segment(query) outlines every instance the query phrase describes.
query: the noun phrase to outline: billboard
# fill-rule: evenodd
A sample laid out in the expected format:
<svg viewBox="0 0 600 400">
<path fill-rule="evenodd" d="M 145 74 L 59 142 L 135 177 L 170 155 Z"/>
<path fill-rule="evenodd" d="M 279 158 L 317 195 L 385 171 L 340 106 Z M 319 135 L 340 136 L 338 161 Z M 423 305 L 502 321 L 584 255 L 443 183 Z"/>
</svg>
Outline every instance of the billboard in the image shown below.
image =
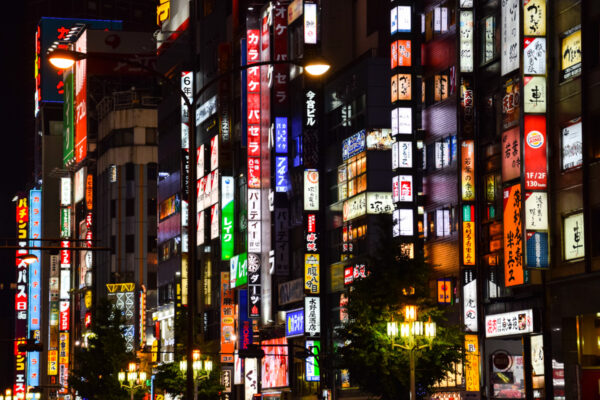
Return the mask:
<svg viewBox="0 0 600 400">
<path fill-rule="evenodd" d="M 525 181 L 525 190 L 543 190 L 547 188 L 547 162 L 546 149 L 547 145 L 546 138 L 546 119 L 545 115 L 525 115 L 524 120 L 524 138 L 525 142 L 524 149 L 524 155 L 525 163 L 524 167 Z"/>
<path fill-rule="evenodd" d="M 501 5 L 501 75 L 505 75 L 519 68 L 519 53 L 520 23 L 519 19 L 520 7 L 520 0 L 504 0 Z"/>
<path fill-rule="evenodd" d="M 486 329 L 486 338 L 514 335 L 520 335 L 533 332 L 533 310 L 527 309 L 528 310 L 517 311 L 498 314 L 486 315 L 485 319 Z"/>
<path fill-rule="evenodd" d="M 561 58 L 560 75 L 561 81 L 576 77 L 581 74 L 582 66 L 582 49 L 581 26 L 579 25 L 561 35 L 561 53 L 560 51 Z"/>
<path fill-rule="evenodd" d="M 28 254 L 28 249 L 16 250 L 16 272 L 15 311 L 15 338 L 14 349 L 15 361 L 13 393 L 16 395 L 24 394 L 26 389 L 26 375 L 27 353 L 18 351 L 18 345 L 21 340 L 25 340 L 28 336 L 28 322 L 27 318 L 28 304 L 28 284 L 27 263 L 18 256 Z M 16 210 L 16 228 L 19 247 L 27 247 L 28 243 L 27 241 L 29 233 L 29 209 L 27 196 L 19 195 L 17 199 Z"/>
<path fill-rule="evenodd" d="M 230 272 L 221 272 L 221 278 L 220 285 L 221 289 L 220 294 L 221 302 L 220 306 L 221 326 L 220 343 L 221 363 L 233 363 L 233 356 L 235 344 L 235 315 L 234 292 L 230 287 Z"/>
<path fill-rule="evenodd" d="M 75 159 L 74 146 L 74 128 L 75 130 L 74 121 L 74 73 L 65 71 L 64 86 L 63 120 L 63 167 L 68 165 Z"/>
<path fill-rule="evenodd" d="M 503 202 L 504 243 L 505 285 L 507 287 L 524 284 L 523 258 L 524 252 L 523 244 L 522 221 L 522 194 L 520 184 L 517 184 L 504 189 Z"/>
<path fill-rule="evenodd" d="M 281 338 L 270 339 L 262 341 L 261 345 L 267 345 L 262 347 L 265 353 L 265 355 L 261 361 L 261 388 L 265 389 L 270 388 L 289 386 L 289 375 L 288 377 L 289 368 L 287 339 L 283 337 Z"/>
<path fill-rule="evenodd" d="M 304 335 L 304 309 L 298 309 L 296 310 L 286 311 L 285 321 L 285 338 L 300 336 Z"/>
<path fill-rule="evenodd" d="M 41 251 L 32 249 L 28 252 L 37 257 L 37 261 L 30 263 L 28 268 L 29 272 L 28 276 L 29 286 L 28 299 L 29 297 L 28 328 L 29 333 L 34 332 L 36 337 L 40 337 L 41 307 Z M 31 239 L 41 239 L 42 209 L 42 190 L 31 190 L 29 197 L 29 246 L 40 246 L 42 242 Z M 27 356 L 27 382 L 28 386 L 39 386 L 40 364 L 40 352 L 29 352 Z"/>
<path fill-rule="evenodd" d="M 75 103 L 74 115 L 75 133 L 75 161 L 79 164 L 87 155 L 87 59 L 82 59 L 75 62 L 75 83 L 74 87 Z M 82 53 L 87 53 L 87 30 L 85 30 L 75 43 L 75 51 Z"/>
<path fill-rule="evenodd" d="M 521 167 L 520 132 L 518 126 L 502 133 L 502 138 L 502 181 L 506 182 L 520 177 Z"/>
<path fill-rule="evenodd" d="M 475 201 L 475 190 L 474 186 L 475 178 L 474 140 L 464 140 L 461 145 L 461 175 L 462 201 Z"/>
</svg>

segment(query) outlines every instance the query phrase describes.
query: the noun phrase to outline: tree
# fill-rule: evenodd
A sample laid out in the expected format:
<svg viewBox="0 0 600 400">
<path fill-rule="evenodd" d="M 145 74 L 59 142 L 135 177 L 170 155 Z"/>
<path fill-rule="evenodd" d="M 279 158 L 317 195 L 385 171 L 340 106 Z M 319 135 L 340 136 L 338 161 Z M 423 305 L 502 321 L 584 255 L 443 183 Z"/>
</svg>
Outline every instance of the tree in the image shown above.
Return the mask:
<svg viewBox="0 0 600 400">
<path fill-rule="evenodd" d="M 429 279 L 432 267 L 420 256 L 410 259 L 404 255 L 397 245 L 392 243 L 386 224 L 374 226 L 369 233 L 379 238 L 378 244 L 374 246 L 366 263 L 369 273 L 367 277 L 355 281 L 348 296 L 347 312 L 348 318 L 342 328 L 336 331 L 340 345 L 336 353 L 336 367 L 349 370 L 351 384 L 356 385 L 363 391 L 379 396 L 384 400 L 391 399 L 408 399 L 410 390 L 409 365 L 409 351 L 392 347 L 391 340 L 387 335 L 387 322 L 391 320 L 402 321 L 401 310 L 405 304 L 416 304 L 419 309 L 419 320 L 430 318 L 437 323 L 437 335 L 430 350 L 426 349 L 418 352 L 416 366 L 416 380 L 419 393 L 423 394 L 437 381 L 443 378 L 456 362 L 462 360 L 463 338 L 458 327 L 444 327 L 444 312 L 429 296 Z"/>
<path fill-rule="evenodd" d="M 113 400 L 128 399 L 128 395 L 120 386 L 117 375 L 120 370 L 126 370 L 128 362 L 135 360 L 133 353 L 127 353 L 125 339 L 123 335 L 123 320 L 122 313 L 108 299 L 100 299 L 93 312 L 94 318 L 92 325 L 93 334 L 88 337 L 87 347 L 76 347 L 74 356 L 75 364 L 69 375 L 68 381 L 70 386 L 79 393 L 82 398 L 93 399 Z"/>
</svg>

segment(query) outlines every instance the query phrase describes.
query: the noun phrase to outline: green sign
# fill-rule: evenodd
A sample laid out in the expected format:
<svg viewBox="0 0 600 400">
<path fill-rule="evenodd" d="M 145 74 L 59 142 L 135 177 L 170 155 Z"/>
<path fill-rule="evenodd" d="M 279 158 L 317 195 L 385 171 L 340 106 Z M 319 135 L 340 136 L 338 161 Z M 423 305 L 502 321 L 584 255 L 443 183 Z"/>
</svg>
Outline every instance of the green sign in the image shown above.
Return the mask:
<svg viewBox="0 0 600 400">
<path fill-rule="evenodd" d="M 64 80 L 64 92 L 63 115 L 63 166 L 69 165 L 75 157 L 74 152 L 74 107 L 73 73 L 68 73 Z"/>
<path fill-rule="evenodd" d="M 229 176 L 224 176 L 221 178 L 222 184 L 221 190 L 222 195 L 221 202 L 221 254 L 222 260 L 228 260 L 232 258 L 234 254 L 234 178 Z"/>
<path fill-rule="evenodd" d="M 70 213 L 70 209 L 68 208 L 61 208 L 60 211 L 60 237 L 63 238 L 69 238 L 71 234 L 70 230 L 71 222 Z"/>
<path fill-rule="evenodd" d="M 230 288 L 232 289 L 236 287 L 239 287 L 247 283 L 247 253 L 243 253 L 238 255 L 234 256 L 230 259 Z"/>
<path fill-rule="evenodd" d="M 316 340 L 306 340 L 306 347 L 309 353 L 314 355 L 306 358 L 306 374 L 305 381 L 310 382 L 320 381 L 320 369 L 319 365 L 320 347 L 320 341 Z"/>
</svg>

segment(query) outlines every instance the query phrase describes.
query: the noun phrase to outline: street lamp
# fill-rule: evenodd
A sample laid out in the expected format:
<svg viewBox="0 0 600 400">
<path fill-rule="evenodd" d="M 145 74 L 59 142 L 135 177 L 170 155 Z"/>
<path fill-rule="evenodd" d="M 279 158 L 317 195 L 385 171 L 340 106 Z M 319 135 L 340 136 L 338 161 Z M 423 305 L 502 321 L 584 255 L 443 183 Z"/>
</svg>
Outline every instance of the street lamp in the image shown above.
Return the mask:
<svg viewBox="0 0 600 400">
<path fill-rule="evenodd" d="M 431 348 L 433 340 L 436 335 L 436 323 L 429 321 L 425 322 L 417 320 L 417 307 L 413 305 L 407 305 L 404 309 L 404 321 L 400 325 L 400 331 L 398 328 L 398 323 L 393 320 L 387 323 L 387 334 L 392 338 L 392 348 L 398 347 L 409 351 L 410 379 L 410 400 L 416 400 L 415 363 L 416 352 L 425 348 Z M 395 343 L 395 339 L 399 332 L 402 339 L 402 343 Z"/>
<path fill-rule="evenodd" d="M 3 395 L 0 394 L 0 400 L 13 400 L 12 393 L 11 389 L 6 389 L 5 392 L 5 394 Z"/>
<path fill-rule="evenodd" d="M 146 372 L 142 371 L 138 373 L 138 365 L 134 362 L 130 362 L 128 366 L 128 371 L 126 372 L 122 370 L 118 373 L 118 380 L 122 388 L 126 389 L 130 394 L 130 399 L 134 400 L 134 394 L 138 389 L 145 390 L 146 386 Z"/>
<path fill-rule="evenodd" d="M 198 383 L 208 379 L 213 368 L 212 361 L 208 358 L 203 361 L 201 359 L 199 350 L 194 350 L 192 353 L 193 356 L 192 361 L 192 366 L 194 382 L 194 400 L 197 400 L 198 392 Z M 187 360 L 182 360 L 179 365 L 181 372 L 188 372 L 188 367 Z"/>
<path fill-rule="evenodd" d="M 190 97 L 167 76 L 145 65 L 122 56 L 91 52 L 83 53 L 63 48 L 54 48 L 48 55 L 48 60 L 55 68 L 62 69 L 70 68 L 76 61 L 86 59 L 93 59 L 119 61 L 142 69 L 166 84 L 182 98 L 188 110 L 188 124 L 190 160 L 195 158 L 191 156 L 196 150 L 196 104 L 203 94 L 215 84 L 223 79 L 251 68 L 263 66 L 286 65 L 292 64 L 303 67 L 309 75 L 316 77 L 323 76 L 330 68 L 330 64 L 321 56 L 304 59 L 262 61 L 233 67 L 211 79 L 201 88 Z M 188 244 L 188 287 L 187 326 L 186 344 L 187 348 L 187 356 L 190 360 L 193 356 L 191 352 L 194 345 L 194 317 L 196 313 L 196 276 L 195 265 L 197 257 L 196 240 L 197 229 L 196 192 L 196 169 L 190 166 L 188 180 Z M 191 365 L 187 368 L 187 387 L 186 391 L 188 399 L 191 394 L 193 383 L 193 369 Z"/>
</svg>

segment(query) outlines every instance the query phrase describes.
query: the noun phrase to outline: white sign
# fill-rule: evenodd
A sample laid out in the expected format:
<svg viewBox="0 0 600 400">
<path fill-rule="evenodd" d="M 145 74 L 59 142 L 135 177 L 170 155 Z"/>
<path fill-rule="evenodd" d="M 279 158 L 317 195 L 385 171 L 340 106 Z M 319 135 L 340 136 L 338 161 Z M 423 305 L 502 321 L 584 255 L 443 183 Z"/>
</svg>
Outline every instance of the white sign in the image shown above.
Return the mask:
<svg viewBox="0 0 600 400">
<path fill-rule="evenodd" d="M 196 124 L 197 126 L 201 124 L 211 116 L 216 113 L 217 109 L 217 96 L 215 95 L 199 107 L 197 108 L 196 113 Z"/>
<path fill-rule="evenodd" d="M 524 87 L 523 91 L 524 99 L 524 109 L 525 113 L 546 113 L 546 78 L 543 76 L 524 76 Z"/>
<path fill-rule="evenodd" d="M 409 107 L 401 107 L 396 109 L 397 111 L 398 120 L 397 124 L 398 134 L 412 134 L 412 109 Z"/>
<path fill-rule="evenodd" d="M 308 44 L 317 44 L 317 3 L 304 3 L 304 42 Z"/>
<path fill-rule="evenodd" d="M 397 12 L 397 32 L 411 32 L 411 6 L 396 6 Z"/>
<path fill-rule="evenodd" d="M 244 361 L 244 394 L 245 400 L 252 400 L 253 398 L 254 394 L 258 393 L 258 367 L 256 358 L 245 358 Z"/>
<path fill-rule="evenodd" d="M 472 8 L 473 6 L 473 0 L 460 0 L 460 7 L 463 8 Z"/>
<path fill-rule="evenodd" d="M 184 149 L 189 149 L 189 144 L 188 107 L 186 102 L 182 96 L 181 101 L 181 147 Z M 181 74 L 181 91 L 186 94 L 187 99 L 191 103 L 193 99 L 193 72 L 187 71 L 183 71 Z"/>
<path fill-rule="evenodd" d="M 583 155 L 582 150 L 582 123 L 580 121 L 562 129 L 562 170 L 576 167 L 582 165 L 582 159 Z"/>
<path fill-rule="evenodd" d="M 404 236 L 413 236 L 414 232 L 413 223 L 414 225 L 413 214 L 413 209 L 398 209 L 393 211 L 393 237 Z"/>
<path fill-rule="evenodd" d="M 305 315 L 304 328 L 307 335 L 312 337 L 319 336 L 321 331 L 321 324 L 320 301 L 320 297 L 311 297 L 307 296 L 305 299 Z"/>
<path fill-rule="evenodd" d="M 211 219 L 210 224 L 211 229 L 210 233 L 211 239 L 215 239 L 219 237 L 219 229 L 220 221 L 219 212 L 219 208 L 218 204 L 214 204 L 211 208 L 211 213 L 210 215 Z"/>
<path fill-rule="evenodd" d="M 413 201 L 413 181 L 411 175 L 401 175 L 396 178 L 398 178 L 399 194 L 398 201 L 409 202 Z"/>
<path fill-rule="evenodd" d="M 525 38 L 523 51 L 524 53 L 524 74 L 537 75 L 542 75 L 546 73 L 546 39 L 542 37 L 537 38 Z"/>
<path fill-rule="evenodd" d="M 261 221 L 248 221 L 248 252 L 261 253 Z"/>
<path fill-rule="evenodd" d="M 370 214 L 391 214 L 394 208 L 392 198 L 392 194 L 389 192 L 367 192 L 367 213 Z"/>
<path fill-rule="evenodd" d="M 204 176 L 205 162 L 204 148 L 204 144 L 203 144 L 198 147 L 197 151 L 196 160 L 196 174 L 197 172 L 196 178 L 199 179 Z"/>
<path fill-rule="evenodd" d="M 526 192 L 525 209 L 526 229 L 531 230 L 548 230 L 548 209 L 547 192 Z"/>
<path fill-rule="evenodd" d="M 499 314 L 487 315 L 485 319 L 486 329 L 486 338 L 513 335 L 519 335 L 533 332 L 533 311 L 529 309 L 527 310 L 517 311 Z"/>
<path fill-rule="evenodd" d="M 85 187 L 86 167 L 82 167 L 77 172 L 76 170 L 75 175 L 74 185 L 75 185 L 74 192 L 75 200 L 74 198 L 75 203 L 81 201 L 84 197 Z"/>
<path fill-rule="evenodd" d="M 390 32 L 391 34 L 395 34 L 398 30 L 397 11 L 397 7 L 393 7 L 390 11 Z"/>
<path fill-rule="evenodd" d="M 204 210 L 199 210 L 201 211 L 197 211 L 197 246 L 204 244 L 205 240 L 205 225 Z M 184 231 L 182 247 L 182 251 L 186 252 L 183 247 L 185 244 L 185 249 L 187 249 L 187 233 Z M 187 210 L 187 202 L 182 202 L 182 206 L 184 203 Z"/>
<path fill-rule="evenodd" d="M 304 211 L 319 211 L 319 171 L 311 169 L 304 171 Z"/>
<path fill-rule="evenodd" d="M 216 136 L 212 137 L 210 141 L 210 165 L 211 171 L 213 171 L 218 168 L 219 143 L 219 137 L 217 134 Z"/>
<path fill-rule="evenodd" d="M 473 11 L 460 11 L 460 72 L 473 72 L 474 56 L 474 51 L 473 47 L 474 39 L 474 32 Z"/>
<path fill-rule="evenodd" d="M 519 6 L 520 0 L 503 0 L 501 6 L 501 47 L 502 51 L 501 58 L 501 75 L 505 75 L 519 68 L 519 57 L 520 29 Z"/>
<path fill-rule="evenodd" d="M 477 287 L 476 278 L 467 283 L 463 287 L 463 310 L 465 330 L 467 332 L 478 332 L 477 313 Z"/>
<path fill-rule="evenodd" d="M 347 200 L 343 202 L 343 221 L 345 222 L 350 220 L 361 216 L 366 214 L 367 210 L 367 202 L 366 193 L 362 193 Z"/>
<path fill-rule="evenodd" d="M 412 142 L 408 141 L 399 141 L 392 144 L 392 169 L 401 168 L 412 168 Z"/>
<path fill-rule="evenodd" d="M 69 177 L 62 177 L 61 180 L 61 205 L 63 206 L 67 206 L 71 205 L 71 178 Z"/>
<path fill-rule="evenodd" d="M 70 291 L 71 287 L 70 282 L 70 270 L 68 269 L 61 269 L 60 272 L 60 299 L 64 300 L 68 300 L 70 297 Z"/>
<path fill-rule="evenodd" d="M 583 212 L 565 217 L 564 220 L 563 232 L 564 238 L 564 257 L 566 261 L 581 258 L 585 256 L 584 237 L 584 224 Z"/>
<path fill-rule="evenodd" d="M 531 345 L 531 362 L 533 373 L 537 376 L 544 376 L 544 356 L 543 335 L 539 335 L 533 335 L 530 337 Z"/>
</svg>

